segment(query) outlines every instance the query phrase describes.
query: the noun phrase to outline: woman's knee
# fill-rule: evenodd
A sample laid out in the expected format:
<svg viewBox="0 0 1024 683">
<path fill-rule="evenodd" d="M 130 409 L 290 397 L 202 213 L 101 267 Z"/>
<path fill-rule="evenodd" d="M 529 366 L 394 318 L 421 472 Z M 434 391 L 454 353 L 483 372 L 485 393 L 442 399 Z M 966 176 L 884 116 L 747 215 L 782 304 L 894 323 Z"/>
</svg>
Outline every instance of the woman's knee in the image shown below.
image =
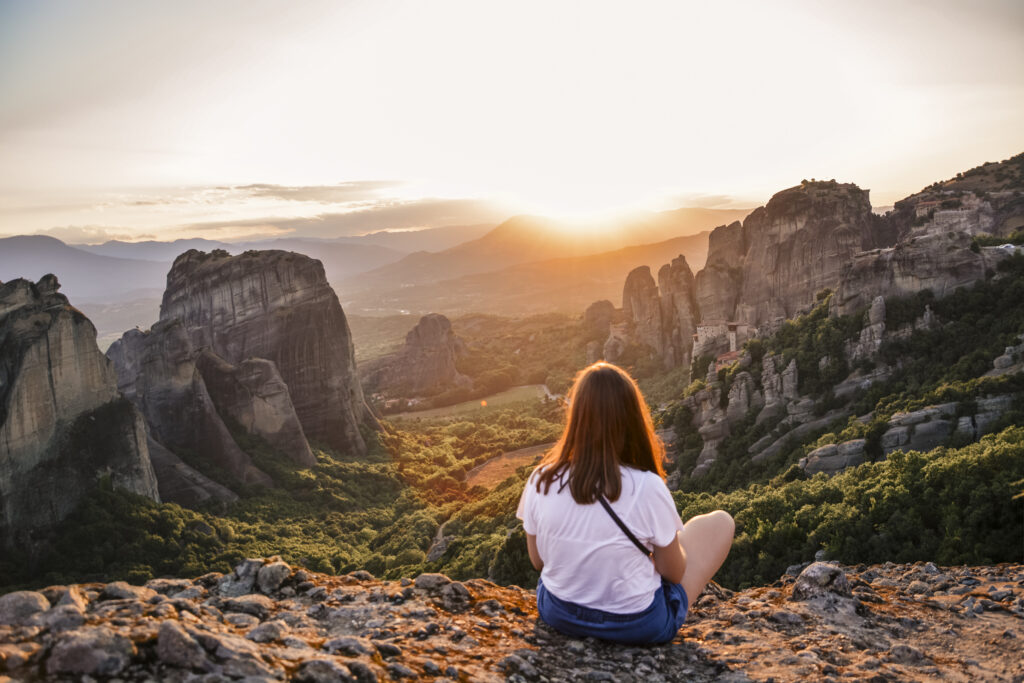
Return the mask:
<svg viewBox="0 0 1024 683">
<path fill-rule="evenodd" d="M 709 513 L 709 516 L 713 518 L 717 526 L 721 529 L 723 534 L 727 534 L 731 539 L 734 535 L 735 531 L 735 521 L 729 513 L 720 509 Z"/>
</svg>

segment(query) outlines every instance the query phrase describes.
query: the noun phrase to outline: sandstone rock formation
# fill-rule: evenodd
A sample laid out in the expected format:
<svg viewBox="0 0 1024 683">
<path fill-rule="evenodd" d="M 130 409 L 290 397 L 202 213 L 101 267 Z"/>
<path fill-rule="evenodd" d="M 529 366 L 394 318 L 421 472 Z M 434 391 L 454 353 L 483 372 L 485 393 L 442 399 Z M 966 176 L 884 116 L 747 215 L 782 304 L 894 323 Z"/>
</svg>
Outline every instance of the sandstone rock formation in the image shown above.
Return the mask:
<svg viewBox="0 0 1024 683">
<path fill-rule="evenodd" d="M 229 418 L 248 433 L 258 436 L 299 465 L 310 467 L 316 465 L 316 459 L 311 450 L 295 411 L 288 389 L 274 363 L 263 358 L 248 358 L 237 365 L 232 365 L 209 350 L 205 350 L 196 357 L 196 365 L 219 413 Z"/>
<path fill-rule="evenodd" d="M 883 232 L 879 229 L 877 218 L 872 214 L 868 194 L 854 185 L 831 182 L 812 182 L 788 189 L 773 196 L 765 207 L 756 210 L 743 222 L 747 248 L 744 259 L 742 286 L 734 318 L 755 326 L 777 318 L 790 318 L 812 306 L 817 292 L 826 288 L 835 288 L 839 282 L 841 268 L 855 253 L 885 245 Z"/>
<path fill-rule="evenodd" d="M 130 330 L 111 346 L 107 354 L 117 370 L 118 388 L 126 398 L 136 405 L 145 418 L 150 434 L 155 441 L 179 455 L 186 453 L 197 463 L 207 463 L 240 483 L 272 484 L 270 478 L 253 464 L 249 456 L 239 448 L 219 414 L 195 362 L 195 353 L 184 327 L 176 318 L 155 323 L 150 331 Z M 182 484 L 176 481 L 167 485 L 175 489 Z"/>
<path fill-rule="evenodd" d="M 472 387 L 472 380 L 458 371 L 456 365 L 457 358 L 465 354 L 465 345 L 453 331 L 449 319 L 441 314 L 430 314 L 422 317 L 407 335 L 404 346 L 396 352 L 367 363 L 360 371 L 366 391 L 378 391 L 388 395 L 405 397 L 434 395 L 456 387 Z"/>
<path fill-rule="evenodd" d="M 149 437 L 147 441 L 150 457 L 158 485 L 160 497 L 163 502 L 173 502 L 186 507 L 195 508 L 215 502 L 225 503 L 237 500 L 238 495 L 225 486 L 209 478 L 184 462 L 180 457 Z"/>
<path fill-rule="evenodd" d="M 885 297 L 879 296 L 872 301 L 869 311 L 867 324 L 862 328 L 858 341 L 849 343 L 846 349 L 846 356 L 851 361 L 862 359 L 872 358 L 878 351 L 884 338 L 886 327 L 885 323 L 886 315 Z"/>
<path fill-rule="evenodd" d="M 879 297 L 905 296 L 930 288 L 938 299 L 950 294 L 958 287 L 970 285 L 994 273 L 998 263 L 1010 256 L 1008 252 L 995 247 L 986 247 L 972 252 L 970 235 L 965 233 L 943 232 L 910 237 L 889 248 L 876 249 L 853 255 L 843 267 L 831 308 L 837 316 L 852 313 Z"/>
<path fill-rule="evenodd" d="M 649 266 L 640 266 L 629 273 L 623 289 L 623 315 L 631 331 L 629 341 L 646 346 L 661 362 L 664 367 L 671 368 L 689 363 L 698 316 L 695 298 L 694 276 L 684 256 L 680 255 L 660 268 L 656 285 Z M 615 362 L 607 353 L 612 337 L 609 331 L 609 338 L 606 342 L 606 359 Z"/>
<path fill-rule="evenodd" d="M 659 269 L 658 282 L 660 297 L 664 365 L 669 368 L 689 364 L 694 335 L 699 316 L 695 296 L 695 281 L 694 276 L 684 256 L 681 255 Z"/>
<path fill-rule="evenodd" d="M 176 259 L 169 273 L 160 313 L 161 321 L 180 319 L 195 349 L 208 349 L 235 366 L 250 358 L 260 358 L 273 362 L 284 381 L 304 433 L 348 454 L 364 454 L 367 448 L 359 428 L 379 428 L 365 401 L 356 369 L 350 329 L 337 297 L 326 281 L 321 263 L 300 254 L 281 251 L 251 251 L 233 257 L 224 252 L 206 253 L 190 249 Z"/>
<path fill-rule="evenodd" d="M 664 330 L 662 320 L 662 311 L 658 288 L 648 266 L 640 266 L 629 273 L 624 284 L 622 302 L 624 317 L 632 323 L 636 341 L 649 347 L 656 355 L 661 356 L 664 349 Z"/>
<path fill-rule="evenodd" d="M 460 583 L 438 573 L 381 582 L 363 570 L 339 577 L 312 573 L 272 558 L 244 560 L 230 575 L 209 574 L 197 579 L 153 579 L 145 587 L 118 583 L 50 587 L 0 596 L 0 669 L 16 679 L 114 677 L 122 681 L 269 680 L 370 682 L 409 679 L 445 681 L 658 681 L 953 680 L 1016 681 L 1024 661 L 1016 642 L 1024 615 L 1024 566 L 940 567 L 928 562 L 850 567 L 826 562 L 792 567 L 774 584 L 734 592 L 711 583 L 701 596 L 692 596 L 688 617 L 678 636 L 662 646 L 631 647 L 560 635 L 537 617 L 533 592 L 474 579 Z"/>
<path fill-rule="evenodd" d="M 67 516 L 84 496 L 106 476 L 114 486 L 158 500 L 156 481 L 149 458 L 143 421 L 131 405 L 118 396 L 114 371 L 97 347 L 95 327 L 58 292 L 58 280 L 50 274 L 35 284 L 19 279 L 0 285 L 0 548 L 16 543 L 27 545 L 34 532 L 50 526 Z"/>
<path fill-rule="evenodd" d="M 586 309 L 583 319 L 583 323 L 585 334 L 596 339 L 604 340 L 608 336 L 611 323 L 615 321 L 616 317 L 616 311 L 614 306 L 610 300 L 600 300 L 592 304 Z"/>
<path fill-rule="evenodd" d="M 737 321 L 757 327 L 778 319 L 790 318 L 812 306 L 819 290 L 838 287 L 841 268 L 856 252 L 892 244 L 892 232 L 872 214 L 867 192 L 851 184 L 829 182 L 807 182 L 775 194 L 767 205 L 752 212 L 744 222 L 716 228 L 710 236 L 708 262 L 696 278 L 696 301 L 702 320 Z"/>
<path fill-rule="evenodd" d="M 697 307 L 703 319 L 726 321 L 733 319 L 742 285 L 742 268 L 747 248 L 742 224 L 737 221 L 729 225 L 716 228 L 710 233 L 708 258 L 704 268 L 695 277 L 695 296 Z"/>
</svg>

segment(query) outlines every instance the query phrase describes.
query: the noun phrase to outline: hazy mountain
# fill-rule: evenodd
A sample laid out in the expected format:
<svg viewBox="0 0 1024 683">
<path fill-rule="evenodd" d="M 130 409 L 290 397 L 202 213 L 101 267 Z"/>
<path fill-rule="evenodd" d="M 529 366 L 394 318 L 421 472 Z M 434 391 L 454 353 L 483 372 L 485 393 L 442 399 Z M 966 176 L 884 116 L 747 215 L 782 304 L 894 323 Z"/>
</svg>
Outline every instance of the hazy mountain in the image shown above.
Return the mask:
<svg viewBox="0 0 1024 683">
<path fill-rule="evenodd" d="M 271 240 L 231 244 L 226 249 L 229 253 L 237 254 L 247 250 L 281 250 L 298 252 L 319 260 L 323 263 L 328 281 L 336 283 L 363 272 L 397 261 L 406 255 L 406 252 L 374 244 L 343 242 L 334 240 L 326 241 L 296 238 L 282 238 Z"/>
<path fill-rule="evenodd" d="M 397 262 L 360 275 L 359 279 L 345 283 L 344 290 L 389 288 L 436 282 L 466 275 L 490 272 L 518 264 L 552 259 L 577 257 L 606 252 L 638 244 L 650 244 L 697 233 L 744 217 L 749 210 L 684 209 L 639 215 L 617 223 L 597 225 L 592 230 L 572 229 L 552 219 L 530 216 L 517 216 L 503 223 L 481 237 L 436 253 L 413 253 Z"/>
<path fill-rule="evenodd" d="M 0 239 L 0 280 L 5 281 L 20 277 L 35 281 L 49 272 L 57 275 L 63 293 L 76 303 L 85 300 L 112 302 L 142 298 L 162 291 L 169 262 L 111 257 L 92 253 L 65 244 L 55 238 L 43 236 L 16 236 Z"/>
<path fill-rule="evenodd" d="M 74 245 L 75 248 L 95 254 L 112 257 L 166 262 L 169 266 L 178 255 L 190 249 L 209 251 L 216 249 L 231 250 L 232 245 L 225 242 L 195 238 L 193 239 L 181 239 L 168 242 L 151 240 L 147 241 L 131 242 L 112 240 L 96 245 Z"/>
<path fill-rule="evenodd" d="M 682 254 L 695 269 L 703 266 L 707 253 L 709 234 L 705 232 L 646 245 L 633 246 L 596 254 L 540 260 L 415 286 L 396 286 L 355 292 L 344 297 L 343 306 L 354 314 L 387 314 L 407 311 L 414 314 L 437 312 L 454 315 L 470 312 L 484 312 L 507 315 L 520 315 L 556 311 L 578 313 L 595 300 L 604 299 L 621 302 L 623 281 L 630 270 L 641 265 L 660 265 Z"/>
<path fill-rule="evenodd" d="M 97 329 L 99 345 L 103 351 L 126 330 L 137 326 L 145 329 L 158 319 L 160 299 L 173 258 L 192 248 L 208 251 L 223 249 L 235 254 L 251 249 L 281 249 L 303 253 L 322 262 L 329 281 L 338 282 L 357 273 L 399 260 L 405 253 L 375 244 L 355 244 L 333 241 L 286 239 L 234 244 L 200 239 L 165 242 L 151 241 L 134 243 L 113 241 L 91 246 L 70 246 L 54 238 L 43 236 L 19 236 L 0 239 L 0 282 L 22 277 L 35 281 L 49 272 L 57 275 L 63 293 L 87 313 Z"/>
<path fill-rule="evenodd" d="M 453 247 L 464 242 L 479 238 L 495 227 L 493 223 L 448 226 L 418 230 L 381 231 L 355 237 L 345 237 L 337 238 L 336 242 L 360 244 L 374 244 L 409 253 L 420 251 L 439 251 Z"/>
<path fill-rule="evenodd" d="M 377 255 L 367 263 L 370 269 L 407 254 L 419 251 L 440 251 L 480 237 L 494 228 L 494 224 L 476 224 L 449 226 L 418 230 L 380 231 L 358 236 L 349 236 L 334 238 L 322 238 L 294 235 L 288 237 L 230 242 L 197 238 L 168 241 L 150 241 L 130 242 L 112 240 L 96 245 L 74 245 L 77 249 L 107 256 L 173 262 L 175 257 L 190 249 L 209 251 L 216 249 L 223 249 L 234 255 L 248 249 L 287 249 L 310 253 L 312 244 L 324 249 L 343 245 L 382 248 L 386 251 L 364 251 L 363 255 Z M 294 244 L 301 244 L 306 251 L 295 249 Z"/>
</svg>

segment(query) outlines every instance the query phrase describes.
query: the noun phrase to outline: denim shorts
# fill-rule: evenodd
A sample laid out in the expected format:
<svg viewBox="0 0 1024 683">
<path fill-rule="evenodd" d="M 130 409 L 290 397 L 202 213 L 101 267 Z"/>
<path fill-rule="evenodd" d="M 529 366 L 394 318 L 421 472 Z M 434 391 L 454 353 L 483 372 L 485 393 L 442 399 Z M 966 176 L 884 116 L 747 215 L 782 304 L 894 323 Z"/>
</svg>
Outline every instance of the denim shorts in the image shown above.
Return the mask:
<svg viewBox="0 0 1024 683">
<path fill-rule="evenodd" d="M 662 584 L 656 591 L 649 607 L 639 613 L 619 614 L 586 607 L 560 599 L 549 592 L 539 579 L 536 593 L 538 613 L 545 622 L 562 633 L 583 637 L 590 636 L 610 641 L 633 645 L 664 643 L 672 640 L 685 620 L 688 609 L 688 598 L 682 586 L 662 579 Z"/>
</svg>

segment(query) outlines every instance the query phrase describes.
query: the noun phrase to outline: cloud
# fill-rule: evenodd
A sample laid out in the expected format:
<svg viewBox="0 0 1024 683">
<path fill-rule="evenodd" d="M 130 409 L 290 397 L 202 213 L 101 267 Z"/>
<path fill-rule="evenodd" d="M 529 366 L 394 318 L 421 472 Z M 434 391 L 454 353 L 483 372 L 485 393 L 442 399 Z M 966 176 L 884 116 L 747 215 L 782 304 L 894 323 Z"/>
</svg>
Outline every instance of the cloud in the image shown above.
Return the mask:
<svg viewBox="0 0 1024 683">
<path fill-rule="evenodd" d="M 334 185 L 290 186 L 263 183 L 238 186 L 229 189 L 245 191 L 252 196 L 269 197 L 293 201 L 307 201 L 329 203 L 341 203 L 358 202 L 378 199 L 383 191 L 399 187 L 405 183 L 394 181 L 357 181 L 341 183 Z"/>
<path fill-rule="evenodd" d="M 680 207 L 693 208 L 720 209 L 736 209 L 753 207 L 764 203 L 764 200 L 752 199 L 726 194 L 712 194 L 687 193 L 674 196 L 671 201 Z"/>
<path fill-rule="evenodd" d="M 492 202 L 472 199 L 444 199 L 430 198 L 410 201 L 380 201 L 367 208 L 341 213 L 324 214 L 309 218 L 260 218 L 238 221 L 225 221 L 198 223 L 180 227 L 180 231 L 220 231 L 228 228 L 259 227 L 269 231 L 284 232 L 297 237 L 316 237 L 329 238 L 361 235 L 372 232 L 449 226 L 500 223 L 511 215 L 509 211 Z"/>
</svg>

